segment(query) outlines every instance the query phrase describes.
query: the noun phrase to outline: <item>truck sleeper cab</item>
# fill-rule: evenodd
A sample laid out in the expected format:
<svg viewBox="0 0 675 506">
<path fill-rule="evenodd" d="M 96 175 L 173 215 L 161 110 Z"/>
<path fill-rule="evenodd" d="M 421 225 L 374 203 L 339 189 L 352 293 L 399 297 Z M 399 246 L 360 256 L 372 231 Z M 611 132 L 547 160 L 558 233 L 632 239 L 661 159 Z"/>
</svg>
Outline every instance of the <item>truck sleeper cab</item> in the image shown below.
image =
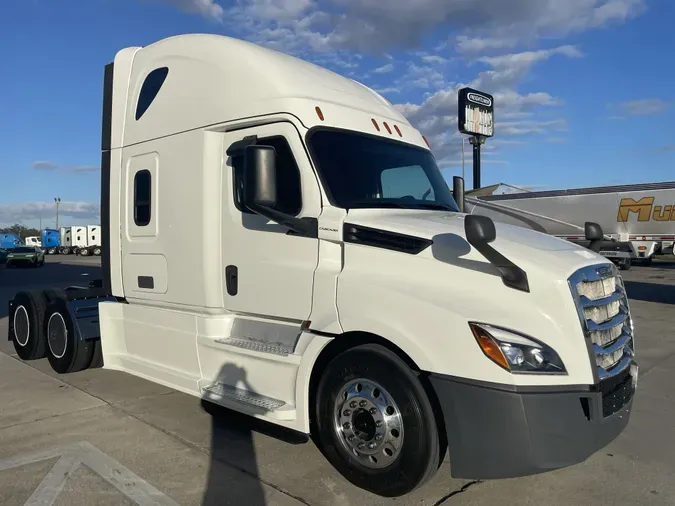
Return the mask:
<svg viewBox="0 0 675 506">
<path fill-rule="evenodd" d="M 309 63 L 243 41 L 216 35 L 178 35 L 144 47 L 122 49 L 105 71 L 102 141 L 102 280 L 96 285 L 62 292 L 19 293 L 11 303 L 9 336 L 23 359 L 47 357 L 56 371 L 66 374 L 95 365 L 135 375 L 313 437 L 328 460 L 349 482 L 382 496 L 401 496 L 422 485 L 435 473 L 448 450 L 453 476 L 474 479 L 522 476 L 579 463 L 614 439 L 628 423 L 637 374 L 630 311 L 619 272 L 607 259 L 567 241 L 460 212 L 424 138 L 391 104 L 367 87 Z"/>
</svg>

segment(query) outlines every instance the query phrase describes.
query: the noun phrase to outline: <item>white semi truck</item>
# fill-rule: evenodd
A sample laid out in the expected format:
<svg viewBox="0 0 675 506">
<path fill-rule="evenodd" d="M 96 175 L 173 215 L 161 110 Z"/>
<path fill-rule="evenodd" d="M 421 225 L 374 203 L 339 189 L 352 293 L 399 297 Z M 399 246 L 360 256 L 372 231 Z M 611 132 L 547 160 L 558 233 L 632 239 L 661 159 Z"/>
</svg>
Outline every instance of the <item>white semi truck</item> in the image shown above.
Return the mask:
<svg viewBox="0 0 675 506">
<path fill-rule="evenodd" d="M 480 479 L 523 476 L 580 463 L 617 437 L 628 424 L 637 380 L 633 322 L 621 276 L 611 261 L 582 247 L 551 236 L 460 212 L 423 136 L 390 103 L 366 86 L 304 61 L 239 40 L 221 36 L 187 34 L 120 51 L 105 69 L 101 192 L 103 241 L 102 280 L 88 288 L 19 292 L 10 303 L 9 335 L 21 359 L 47 357 L 54 370 L 63 374 L 97 366 L 125 372 L 313 437 L 326 458 L 353 484 L 383 496 L 401 496 L 420 486 L 436 472 L 448 451 L 454 477 Z M 589 225 L 590 238 L 602 233 Z"/>
</svg>

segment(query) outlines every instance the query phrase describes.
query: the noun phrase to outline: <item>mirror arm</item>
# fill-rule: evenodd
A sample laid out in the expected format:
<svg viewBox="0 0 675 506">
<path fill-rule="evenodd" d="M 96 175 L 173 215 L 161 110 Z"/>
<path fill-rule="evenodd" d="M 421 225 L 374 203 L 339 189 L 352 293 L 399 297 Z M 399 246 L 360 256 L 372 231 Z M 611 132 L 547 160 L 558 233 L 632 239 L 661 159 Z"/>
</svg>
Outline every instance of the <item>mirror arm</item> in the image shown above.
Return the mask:
<svg viewBox="0 0 675 506">
<path fill-rule="evenodd" d="M 318 238 L 318 224 L 317 220 L 310 218 L 296 218 L 271 208 L 264 206 L 260 206 L 252 204 L 246 205 L 250 210 L 275 222 L 283 226 L 288 228 L 299 235 L 314 238 Z"/>
</svg>

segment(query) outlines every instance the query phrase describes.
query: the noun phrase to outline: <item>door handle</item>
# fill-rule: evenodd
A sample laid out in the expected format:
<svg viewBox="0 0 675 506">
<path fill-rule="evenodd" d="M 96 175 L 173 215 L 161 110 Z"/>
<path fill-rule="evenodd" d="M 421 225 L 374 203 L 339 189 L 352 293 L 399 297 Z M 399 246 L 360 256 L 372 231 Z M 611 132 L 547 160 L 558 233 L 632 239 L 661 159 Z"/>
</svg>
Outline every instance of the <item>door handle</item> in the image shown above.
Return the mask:
<svg viewBox="0 0 675 506">
<path fill-rule="evenodd" d="M 225 271 L 226 277 L 226 285 L 227 291 L 230 296 L 235 296 L 238 291 L 238 268 L 233 265 L 227 266 Z"/>
</svg>

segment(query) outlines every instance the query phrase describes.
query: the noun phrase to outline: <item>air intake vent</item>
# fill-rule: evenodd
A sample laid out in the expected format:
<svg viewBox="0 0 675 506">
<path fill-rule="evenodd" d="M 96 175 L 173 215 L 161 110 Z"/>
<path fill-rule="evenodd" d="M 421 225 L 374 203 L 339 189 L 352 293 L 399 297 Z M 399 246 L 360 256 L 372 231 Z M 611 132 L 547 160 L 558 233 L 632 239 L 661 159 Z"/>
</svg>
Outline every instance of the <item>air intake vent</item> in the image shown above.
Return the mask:
<svg viewBox="0 0 675 506">
<path fill-rule="evenodd" d="M 345 224 L 344 233 L 344 241 L 346 242 L 387 249 L 410 254 L 418 254 L 432 244 L 431 240 L 424 239 L 412 236 L 357 225 Z"/>
</svg>

